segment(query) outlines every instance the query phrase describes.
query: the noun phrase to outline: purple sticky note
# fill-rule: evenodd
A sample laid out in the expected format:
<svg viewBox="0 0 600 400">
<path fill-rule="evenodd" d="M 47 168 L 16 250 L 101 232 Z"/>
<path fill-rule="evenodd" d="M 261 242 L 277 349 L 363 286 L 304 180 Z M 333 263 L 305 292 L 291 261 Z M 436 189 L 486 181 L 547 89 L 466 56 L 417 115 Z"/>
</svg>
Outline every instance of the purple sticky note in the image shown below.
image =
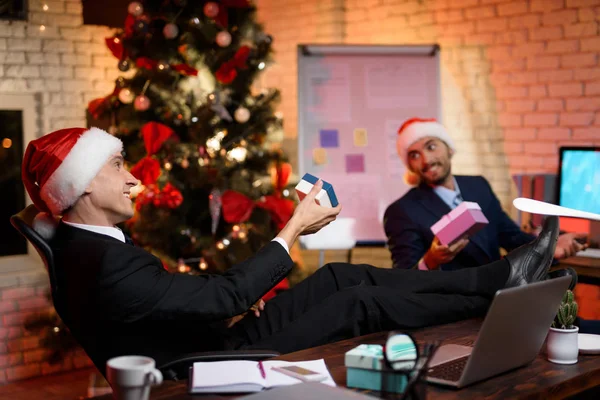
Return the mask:
<svg viewBox="0 0 600 400">
<path fill-rule="evenodd" d="M 365 172 L 364 154 L 348 154 L 345 156 L 346 168 L 346 173 L 361 173 Z"/>
<path fill-rule="evenodd" d="M 339 147 L 338 132 L 337 130 L 320 130 L 320 146 L 323 148 L 335 148 Z"/>
</svg>

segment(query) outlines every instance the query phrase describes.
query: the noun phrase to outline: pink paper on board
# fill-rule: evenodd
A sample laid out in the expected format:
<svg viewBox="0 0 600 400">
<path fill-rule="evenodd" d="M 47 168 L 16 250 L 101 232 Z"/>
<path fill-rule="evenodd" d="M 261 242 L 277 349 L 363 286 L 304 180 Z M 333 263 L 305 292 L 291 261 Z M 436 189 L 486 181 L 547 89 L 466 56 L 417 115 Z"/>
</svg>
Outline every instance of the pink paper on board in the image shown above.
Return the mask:
<svg viewBox="0 0 600 400">
<path fill-rule="evenodd" d="M 365 165 L 364 154 L 348 154 L 345 156 L 346 168 L 346 173 L 365 173 Z"/>
<path fill-rule="evenodd" d="M 431 230 L 439 239 L 442 244 L 446 245 L 450 245 L 457 240 L 465 236 L 471 236 L 477 232 L 489 223 L 478 204 L 473 202 L 463 202 L 450 212 L 442 217 L 438 222 L 431 226 Z"/>
</svg>

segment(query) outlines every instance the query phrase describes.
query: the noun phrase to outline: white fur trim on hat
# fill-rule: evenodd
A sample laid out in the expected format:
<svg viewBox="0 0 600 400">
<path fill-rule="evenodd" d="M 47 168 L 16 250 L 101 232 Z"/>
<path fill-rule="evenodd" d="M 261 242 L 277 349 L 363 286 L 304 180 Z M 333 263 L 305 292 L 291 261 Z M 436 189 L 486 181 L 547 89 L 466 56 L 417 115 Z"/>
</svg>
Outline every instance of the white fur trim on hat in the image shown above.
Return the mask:
<svg viewBox="0 0 600 400">
<path fill-rule="evenodd" d="M 426 137 L 434 137 L 443 141 L 455 152 L 455 144 L 443 125 L 435 121 L 417 121 L 407 125 L 398 135 L 397 142 L 397 152 L 403 163 L 408 166 L 407 151 L 410 146 L 419 140 Z"/>
<path fill-rule="evenodd" d="M 108 160 L 112 154 L 123 149 L 123 144 L 119 139 L 98 128 L 91 128 L 82 134 L 60 165 L 53 173 L 41 189 L 40 196 L 54 215 L 59 215 L 65 210 L 72 206 L 83 193 Z"/>
</svg>

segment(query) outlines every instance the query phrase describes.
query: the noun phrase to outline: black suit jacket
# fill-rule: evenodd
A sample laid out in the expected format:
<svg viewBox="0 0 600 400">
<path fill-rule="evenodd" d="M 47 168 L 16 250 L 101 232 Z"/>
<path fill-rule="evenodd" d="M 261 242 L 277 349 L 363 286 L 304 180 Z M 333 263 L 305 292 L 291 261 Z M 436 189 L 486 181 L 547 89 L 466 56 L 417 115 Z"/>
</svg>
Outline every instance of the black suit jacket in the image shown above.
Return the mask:
<svg viewBox="0 0 600 400">
<path fill-rule="evenodd" d="M 409 268 L 415 265 L 431 246 L 434 236 L 429 228 L 452 209 L 426 184 L 422 184 L 418 187 L 413 188 L 401 198 L 390 205 L 384 215 L 384 227 L 395 268 Z M 451 262 L 440 266 L 444 270 L 452 270 L 483 265 L 500 259 L 500 247 L 509 251 L 534 239 L 531 235 L 524 233 L 504 211 L 486 179 L 480 176 L 455 176 L 457 182 L 464 200 L 478 203 L 489 222 L 487 226 L 470 238 L 470 243 Z"/>
<path fill-rule="evenodd" d="M 61 223 L 50 244 L 54 252 L 58 283 L 57 308 L 60 316 L 100 371 L 104 371 L 107 359 L 121 355 L 144 355 L 154 358 L 158 365 L 183 354 L 198 351 L 223 349 L 225 340 L 223 325 L 220 321 L 245 312 L 271 288 L 286 276 L 294 263 L 281 245 L 272 242 L 264 247 L 254 256 L 228 270 L 225 274 L 196 276 L 170 273 L 164 270 L 159 259 L 142 249 L 122 242 L 112 237 L 80 229 Z"/>
</svg>

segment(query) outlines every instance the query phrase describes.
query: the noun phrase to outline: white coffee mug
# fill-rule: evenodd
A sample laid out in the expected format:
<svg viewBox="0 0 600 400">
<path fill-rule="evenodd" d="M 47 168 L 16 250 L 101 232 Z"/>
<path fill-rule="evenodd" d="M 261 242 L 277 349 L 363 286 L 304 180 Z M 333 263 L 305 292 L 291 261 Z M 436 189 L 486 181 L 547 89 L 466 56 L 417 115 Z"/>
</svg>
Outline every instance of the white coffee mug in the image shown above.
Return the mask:
<svg viewBox="0 0 600 400">
<path fill-rule="evenodd" d="M 107 360 L 107 379 L 113 390 L 113 395 L 116 400 L 148 400 L 151 386 L 156 386 L 161 384 L 163 380 L 162 372 L 155 368 L 155 362 L 152 358 L 141 356 L 121 356 Z"/>
</svg>

